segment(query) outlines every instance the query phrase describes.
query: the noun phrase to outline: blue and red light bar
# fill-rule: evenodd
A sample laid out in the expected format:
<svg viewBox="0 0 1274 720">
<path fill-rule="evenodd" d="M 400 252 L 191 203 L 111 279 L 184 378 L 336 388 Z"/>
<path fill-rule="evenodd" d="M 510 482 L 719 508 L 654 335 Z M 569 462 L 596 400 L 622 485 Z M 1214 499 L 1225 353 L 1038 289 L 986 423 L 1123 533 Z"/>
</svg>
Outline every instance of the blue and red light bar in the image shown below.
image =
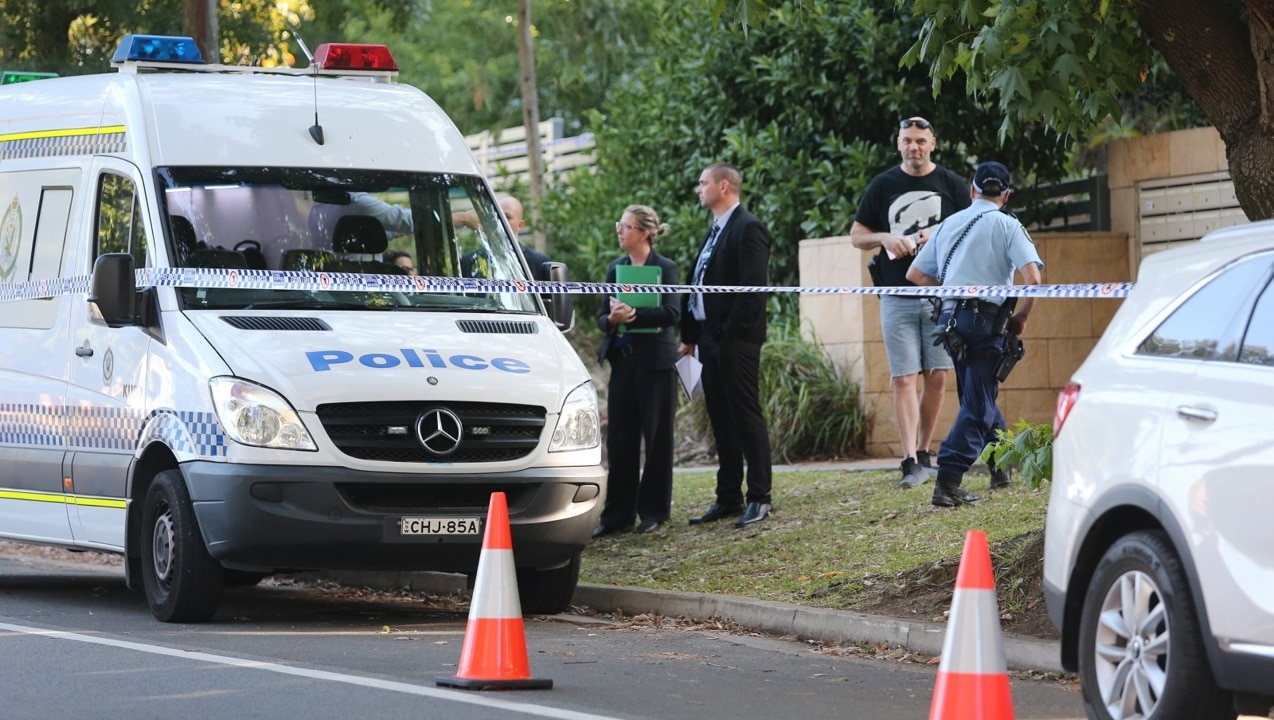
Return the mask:
<svg viewBox="0 0 1274 720">
<path fill-rule="evenodd" d="M 314 65 L 323 70 L 398 71 L 398 67 L 387 46 L 383 45 L 339 43 L 324 43 L 317 47 L 314 54 Z"/>
<path fill-rule="evenodd" d="M 111 61 L 117 63 L 132 61 L 161 62 L 189 64 L 204 64 L 201 53 L 193 38 L 176 36 L 135 35 L 130 34 L 124 36 Z"/>
</svg>

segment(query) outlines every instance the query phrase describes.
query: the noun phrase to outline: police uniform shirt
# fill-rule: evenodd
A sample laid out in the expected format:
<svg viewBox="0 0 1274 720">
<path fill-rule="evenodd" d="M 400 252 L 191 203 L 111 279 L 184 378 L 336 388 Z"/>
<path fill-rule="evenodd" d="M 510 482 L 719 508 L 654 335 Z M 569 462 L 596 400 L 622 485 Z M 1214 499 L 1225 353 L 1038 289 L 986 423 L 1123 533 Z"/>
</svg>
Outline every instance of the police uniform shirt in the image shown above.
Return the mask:
<svg viewBox="0 0 1274 720">
<path fill-rule="evenodd" d="M 939 278 L 943 264 L 947 266 L 945 277 L 941 278 L 943 286 L 1000 286 L 1013 284 L 1014 270 L 1035 262 L 1042 270 L 1044 266 L 1029 235 L 1016 217 L 1000 211 L 994 202 L 979 197 L 968 207 L 944 220 L 914 258 L 913 266 L 926 275 Z M 952 255 L 953 247 L 967 226 L 982 215 Z M 1000 305 L 1007 299 L 1002 297 L 984 297 L 985 301 Z"/>
</svg>

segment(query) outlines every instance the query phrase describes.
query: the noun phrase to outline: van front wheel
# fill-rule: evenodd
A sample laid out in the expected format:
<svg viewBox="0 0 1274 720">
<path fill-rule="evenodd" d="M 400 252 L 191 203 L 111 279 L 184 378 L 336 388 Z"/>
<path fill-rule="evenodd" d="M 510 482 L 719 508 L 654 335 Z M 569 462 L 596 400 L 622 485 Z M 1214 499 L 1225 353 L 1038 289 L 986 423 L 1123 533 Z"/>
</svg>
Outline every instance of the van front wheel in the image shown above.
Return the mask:
<svg viewBox="0 0 1274 720">
<path fill-rule="evenodd" d="M 148 603 L 155 617 L 162 622 L 202 622 L 212 617 L 222 594 L 224 578 L 223 568 L 208 552 L 204 544 L 184 480 L 179 470 L 168 470 L 157 475 L 145 497 L 141 542 L 142 578 Z"/>
<path fill-rule="evenodd" d="M 517 568 L 518 591 L 523 615 L 549 615 L 562 613 L 568 608 L 577 586 L 581 564 L 581 557 L 578 552 L 563 567 L 546 570 L 539 570 L 532 568 Z"/>
</svg>

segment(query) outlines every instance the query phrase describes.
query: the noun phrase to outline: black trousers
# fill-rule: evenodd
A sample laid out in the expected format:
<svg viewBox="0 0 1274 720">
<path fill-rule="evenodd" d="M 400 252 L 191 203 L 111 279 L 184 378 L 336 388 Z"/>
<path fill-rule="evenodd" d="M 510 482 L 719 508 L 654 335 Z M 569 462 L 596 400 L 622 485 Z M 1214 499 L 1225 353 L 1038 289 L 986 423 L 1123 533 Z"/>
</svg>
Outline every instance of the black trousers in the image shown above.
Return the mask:
<svg viewBox="0 0 1274 720">
<path fill-rule="evenodd" d="M 768 428 L 759 397 L 760 358 L 762 343 L 736 339 L 719 339 L 702 339 L 698 347 L 703 368 L 702 381 L 706 405 L 716 444 L 719 463 L 716 492 L 717 502 L 724 505 L 736 505 L 744 502 L 771 503 L 772 467 Z M 746 499 L 743 493 L 745 459 L 747 486 Z"/>
<path fill-rule="evenodd" d="M 625 528 L 633 524 L 635 516 L 644 521 L 666 522 L 670 517 L 673 474 L 677 379 L 675 369 L 659 370 L 646 369 L 649 360 L 612 353 L 609 358 L 611 373 L 608 389 L 608 422 L 607 449 L 609 466 L 607 495 L 601 519 L 601 524 L 615 528 Z M 645 465 L 642 471 L 640 448 L 645 440 Z"/>
</svg>

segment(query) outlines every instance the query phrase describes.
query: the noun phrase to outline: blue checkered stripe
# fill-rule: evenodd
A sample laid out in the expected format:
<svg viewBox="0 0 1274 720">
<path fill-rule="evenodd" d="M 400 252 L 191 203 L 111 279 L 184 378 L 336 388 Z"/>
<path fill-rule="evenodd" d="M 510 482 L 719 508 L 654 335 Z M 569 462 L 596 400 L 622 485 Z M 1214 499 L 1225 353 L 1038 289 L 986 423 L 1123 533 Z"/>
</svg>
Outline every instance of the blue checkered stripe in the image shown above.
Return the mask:
<svg viewBox="0 0 1274 720">
<path fill-rule="evenodd" d="M 67 410 L 68 446 L 72 449 L 86 449 L 111 450 L 132 452 L 136 447 L 136 441 L 141 430 L 143 415 L 140 411 L 127 408 L 109 407 L 80 407 L 70 406 Z"/>
<path fill-rule="evenodd" d="M 109 153 L 122 153 L 126 151 L 127 145 L 125 132 L 115 133 L 92 133 L 46 137 L 8 139 L 0 140 L 0 159 L 6 160 L 66 156 L 91 155 Z"/>
<path fill-rule="evenodd" d="M 154 411 L 145 419 L 140 411 L 124 408 L 54 406 L 0 403 L 0 445 L 102 450 L 132 453 L 149 442 L 161 440 L 180 455 L 221 458 L 226 456 L 227 440 L 214 413 L 183 411 Z"/>
<path fill-rule="evenodd" d="M 155 411 L 149 418 L 139 442 L 139 447 L 156 440 L 162 441 L 178 455 L 194 455 L 206 457 L 224 457 L 226 453 L 226 438 L 214 414 L 205 412 L 167 411 Z"/>
<path fill-rule="evenodd" d="M 0 403 L 0 444 L 45 447 L 59 447 L 64 445 L 63 433 L 65 408 L 61 407 Z"/>
</svg>

